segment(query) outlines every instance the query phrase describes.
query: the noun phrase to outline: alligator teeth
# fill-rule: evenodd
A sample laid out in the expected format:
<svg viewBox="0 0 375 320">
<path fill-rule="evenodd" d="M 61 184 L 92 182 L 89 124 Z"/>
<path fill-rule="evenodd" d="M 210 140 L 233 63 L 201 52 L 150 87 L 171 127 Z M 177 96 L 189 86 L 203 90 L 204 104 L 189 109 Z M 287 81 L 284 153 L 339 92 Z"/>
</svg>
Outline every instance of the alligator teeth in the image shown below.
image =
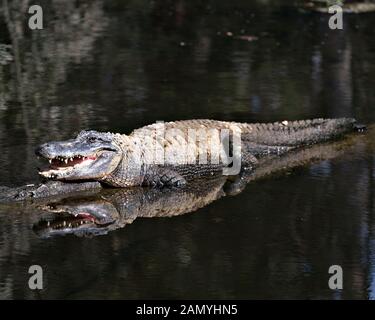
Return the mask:
<svg viewBox="0 0 375 320">
<path fill-rule="evenodd" d="M 66 221 L 64 221 L 63 224 L 64 228 L 66 225 Z"/>
<path fill-rule="evenodd" d="M 66 159 L 63 161 L 67 164 L 68 163 L 68 159 Z"/>
<path fill-rule="evenodd" d="M 73 161 L 73 157 L 72 158 L 71 156 L 70 161 Z"/>
<path fill-rule="evenodd" d="M 50 165 L 52 162 L 52 160 L 50 158 L 49 161 Z"/>
</svg>

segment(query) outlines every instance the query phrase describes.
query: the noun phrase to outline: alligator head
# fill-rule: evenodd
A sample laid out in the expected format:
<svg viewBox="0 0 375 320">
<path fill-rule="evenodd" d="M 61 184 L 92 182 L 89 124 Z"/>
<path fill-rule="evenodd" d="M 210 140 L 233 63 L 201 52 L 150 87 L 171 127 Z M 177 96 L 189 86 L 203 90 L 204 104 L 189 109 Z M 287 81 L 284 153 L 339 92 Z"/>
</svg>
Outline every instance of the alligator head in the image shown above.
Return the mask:
<svg viewBox="0 0 375 320">
<path fill-rule="evenodd" d="M 60 180 L 102 180 L 107 175 L 114 171 L 122 159 L 122 153 L 119 143 L 117 143 L 116 134 L 107 133 L 103 133 L 95 131 L 81 131 L 75 139 L 63 141 L 49 142 L 41 145 L 35 150 L 36 155 L 49 161 L 49 167 L 39 172 L 40 175 L 46 178 Z"/>
<path fill-rule="evenodd" d="M 117 228 L 116 224 L 119 220 L 119 213 L 117 209 L 111 202 L 99 197 L 94 198 L 68 199 L 61 200 L 60 202 L 53 202 L 46 205 L 39 206 L 39 209 L 50 214 L 33 226 L 34 231 L 40 236 L 44 238 L 57 235 L 74 234 L 80 236 L 92 236 L 106 234 L 109 230 Z"/>
</svg>

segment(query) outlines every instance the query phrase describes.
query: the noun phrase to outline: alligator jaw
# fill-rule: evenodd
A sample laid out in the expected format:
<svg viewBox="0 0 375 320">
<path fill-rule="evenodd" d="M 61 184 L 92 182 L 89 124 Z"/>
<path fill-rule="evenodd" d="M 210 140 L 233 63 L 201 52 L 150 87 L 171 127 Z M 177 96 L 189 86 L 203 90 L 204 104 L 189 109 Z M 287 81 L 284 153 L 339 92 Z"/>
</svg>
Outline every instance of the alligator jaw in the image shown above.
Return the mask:
<svg viewBox="0 0 375 320">
<path fill-rule="evenodd" d="M 90 164 L 97 159 L 97 155 L 84 156 L 80 155 L 69 157 L 58 156 L 53 158 L 43 157 L 45 159 L 49 161 L 49 165 L 48 169 L 39 172 L 40 175 L 46 178 L 51 178 L 49 179 L 57 178 L 59 174 L 63 173 L 67 173 L 71 171 L 76 168 L 84 167 Z"/>
<path fill-rule="evenodd" d="M 93 200 L 90 198 L 67 198 L 58 202 L 52 202 L 45 205 L 44 204 L 37 207 L 48 214 L 47 217 L 39 221 L 33 228 L 37 233 L 43 237 L 48 237 L 54 235 L 76 234 L 79 235 L 101 234 L 106 233 L 109 226 L 115 223 L 118 219 L 118 211 L 113 205 L 113 204 L 103 199 L 93 198 Z"/>
<path fill-rule="evenodd" d="M 81 229 L 96 228 L 100 227 L 96 218 L 92 215 L 84 212 L 71 215 L 67 213 L 61 212 L 61 216 L 55 217 L 52 219 L 41 220 L 38 224 L 34 225 L 34 230 L 41 235 L 48 237 L 52 235 L 56 235 L 61 234 L 61 235 L 70 233 L 75 232 Z"/>
</svg>

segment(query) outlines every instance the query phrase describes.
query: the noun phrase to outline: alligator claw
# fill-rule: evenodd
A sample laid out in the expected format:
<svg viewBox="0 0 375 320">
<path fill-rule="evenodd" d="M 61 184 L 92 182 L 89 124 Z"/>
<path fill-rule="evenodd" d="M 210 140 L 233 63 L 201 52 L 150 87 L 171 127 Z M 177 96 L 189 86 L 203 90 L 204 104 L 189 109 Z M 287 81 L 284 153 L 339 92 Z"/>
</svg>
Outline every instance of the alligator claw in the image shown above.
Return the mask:
<svg viewBox="0 0 375 320">
<path fill-rule="evenodd" d="M 362 124 L 354 124 L 354 130 L 360 133 L 362 133 L 366 131 L 367 129 L 366 125 Z"/>
</svg>

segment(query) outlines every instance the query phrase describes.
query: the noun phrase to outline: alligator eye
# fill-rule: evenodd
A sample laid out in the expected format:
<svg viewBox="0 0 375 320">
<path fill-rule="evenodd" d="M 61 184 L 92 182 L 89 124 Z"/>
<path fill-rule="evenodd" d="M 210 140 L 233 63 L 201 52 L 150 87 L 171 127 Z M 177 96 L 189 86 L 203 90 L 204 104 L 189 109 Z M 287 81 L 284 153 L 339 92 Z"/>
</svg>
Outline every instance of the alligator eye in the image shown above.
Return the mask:
<svg viewBox="0 0 375 320">
<path fill-rule="evenodd" d="M 95 137 L 89 137 L 88 140 L 89 143 L 93 143 L 97 141 L 98 139 Z"/>
</svg>

